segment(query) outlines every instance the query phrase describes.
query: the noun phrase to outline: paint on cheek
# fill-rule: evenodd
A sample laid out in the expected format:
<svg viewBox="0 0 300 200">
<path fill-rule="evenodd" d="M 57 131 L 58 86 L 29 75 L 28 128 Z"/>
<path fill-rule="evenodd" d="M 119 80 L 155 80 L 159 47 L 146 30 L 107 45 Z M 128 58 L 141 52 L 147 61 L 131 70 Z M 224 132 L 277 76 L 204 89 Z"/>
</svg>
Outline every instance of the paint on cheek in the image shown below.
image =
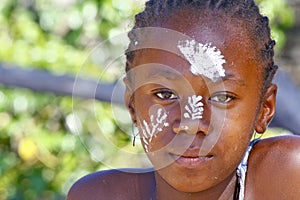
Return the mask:
<svg viewBox="0 0 300 200">
<path fill-rule="evenodd" d="M 144 137 L 142 137 L 142 141 L 144 142 L 144 146 L 145 150 L 146 153 L 150 152 L 149 145 L 149 144 L 146 138 Z"/>
<path fill-rule="evenodd" d="M 220 77 L 224 77 L 225 75 L 225 71 L 222 64 L 226 63 L 224 57 L 221 53 L 221 51 L 214 46 L 211 46 L 211 44 L 204 44 L 198 43 L 194 40 L 186 40 L 184 41 L 179 41 L 177 46 L 180 51 L 191 65 L 191 72 L 195 75 L 202 75 L 210 79 L 214 82 L 218 80 Z"/>
<path fill-rule="evenodd" d="M 142 131 L 142 139 L 145 144 L 146 148 L 145 148 L 147 153 L 148 151 L 149 142 L 151 142 L 154 136 L 155 138 L 156 136 L 156 134 L 162 131 L 164 127 L 168 127 L 169 125 L 170 124 L 166 122 L 167 118 L 167 113 L 161 108 L 160 107 L 154 115 L 150 115 L 150 121 L 149 123 L 145 120 L 142 121 L 138 120 Z"/>
<path fill-rule="evenodd" d="M 186 111 L 184 114 L 184 118 L 189 119 L 195 120 L 196 119 L 202 119 L 203 115 L 204 108 L 203 107 L 203 103 L 201 102 L 202 98 L 202 96 L 198 96 L 194 95 L 190 97 L 188 97 L 188 103 L 185 107 L 185 111 Z"/>
</svg>

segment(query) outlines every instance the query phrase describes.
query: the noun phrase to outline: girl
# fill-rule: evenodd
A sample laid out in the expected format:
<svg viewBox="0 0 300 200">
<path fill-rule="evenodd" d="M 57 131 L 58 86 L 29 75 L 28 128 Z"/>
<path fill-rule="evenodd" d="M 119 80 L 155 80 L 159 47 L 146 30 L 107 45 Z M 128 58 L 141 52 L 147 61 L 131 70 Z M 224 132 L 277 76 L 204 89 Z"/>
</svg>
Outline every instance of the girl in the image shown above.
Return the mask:
<svg viewBox="0 0 300 200">
<path fill-rule="evenodd" d="M 127 58 L 126 75 L 124 81 L 126 85 L 125 102 L 131 115 L 134 125 L 138 127 L 143 147 L 154 167 L 154 171 L 133 169 L 126 172 L 115 170 L 103 171 L 86 176 L 73 185 L 68 196 L 68 200 L 83 199 L 121 199 L 158 199 L 162 200 L 209 199 L 300 199 L 300 139 L 296 137 L 281 137 L 250 141 L 254 133 L 263 134 L 274 115 L 277 89 L 272 80 L 277 68 L 273 61 L 273 48 L 275 43 L 270 37 L 268 19 L 260 14 L 258 8 L 252 0 L 149 0 L 144 11 L 136 16 L 135 25 L 129 36 L 131 42 L 126 53 Z"/>
</svg>

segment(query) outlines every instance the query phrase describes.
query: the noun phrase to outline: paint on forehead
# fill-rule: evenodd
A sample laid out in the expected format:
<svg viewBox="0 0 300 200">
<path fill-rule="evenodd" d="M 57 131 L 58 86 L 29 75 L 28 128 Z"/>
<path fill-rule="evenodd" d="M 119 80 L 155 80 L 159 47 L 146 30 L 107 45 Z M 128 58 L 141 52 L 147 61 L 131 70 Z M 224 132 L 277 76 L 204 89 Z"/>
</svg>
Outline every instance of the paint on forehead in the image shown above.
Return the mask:
<svg viewBox="0 0 300 200">
<path fill-rule="evenodd" d="M 214 82 L 218 80 L 220 78 L 225 76 L 225 71 L 222 64 L 226 63 L 226 62 L 223 55 L 222 55 L 220 50 L 210 44 L 204 44 L 198 43 L 194 40 L 186 40 L 184 41 L 179 41 L 177 46 L 180 51 L 188 61 L 191 65 L 191 72 L 195 75 L 202 75 L 210 79 Z"/>
<path fill-rule="evenodd" d="M 202 119 L 204 110 L 203 105 L 202 101 L 201 103 L 202 97 L 203 96 L 198 96 L 195 95 L 188 97 L 188 104 L 184 107 L 186 112 L 184 112 L 184 118 L 189 119 L 195 120 L 196 119 Z"/>
</svg>

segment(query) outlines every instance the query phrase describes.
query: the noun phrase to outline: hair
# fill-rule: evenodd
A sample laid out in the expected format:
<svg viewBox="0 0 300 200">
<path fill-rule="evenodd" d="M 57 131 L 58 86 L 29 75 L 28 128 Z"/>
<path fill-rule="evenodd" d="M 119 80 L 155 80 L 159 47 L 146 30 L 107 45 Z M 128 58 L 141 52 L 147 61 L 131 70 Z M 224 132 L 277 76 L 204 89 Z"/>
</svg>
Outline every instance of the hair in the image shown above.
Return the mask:
<svg viewBox="0 0 300 200">
<path fill-rule="evenodd" d="M 167 19 L 173 12 L 183 8 L 187 8 L 195 10 L 198 12 L 209 11 L 219 11 L 231 18 L 238 20 L 243 23 L 247 23 L 246 28 L 249 33 L 250 39 L 255 42 L 256 48 L 259 52 L 258 56 L 263 65 L 262 76 L 264 82 L 262 90 L 263 94 L 270 85 L 277 70 L 278 66 L 274 64 L 274 51 L 275 41 L 271 39 L 269 21 L 267 17 L 261 15 L 258 7 L 253 0 L 149 0 L 146 4 L 144 11 L 135 16 L 135 25 L 128 35 L 130 42 L 129 46 L 126 52 L 126 72 L 130 69 L 133 62 L 134 61 L 135 51 L 130 51 L 137 36 L 134 33 L 134 29 L 148 27 L 162 26 L 163 21 Z"/>
</svg>

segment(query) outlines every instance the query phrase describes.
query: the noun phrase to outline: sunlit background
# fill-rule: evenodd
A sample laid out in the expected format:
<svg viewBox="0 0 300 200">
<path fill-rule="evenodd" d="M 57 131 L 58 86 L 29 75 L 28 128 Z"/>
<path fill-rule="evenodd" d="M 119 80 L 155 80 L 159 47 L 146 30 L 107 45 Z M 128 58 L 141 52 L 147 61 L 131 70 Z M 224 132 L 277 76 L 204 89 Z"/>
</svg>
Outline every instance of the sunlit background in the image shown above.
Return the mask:
<svg viewBox="0 0 300 200">
<path fill-rule="evenodd" d="M 114 113 L 110 103 L 95 100 L 43 92 L 34 92 L 28 89 L 0 86 L 0 200 L 9 199 L 13 200 L 22 199 L 64 199 L 70 186 L 79 178 L 91 172 L 112 167 L 118 167 L 120 163 L 133 163 L 137 166 L 143 166 L 144 160 L 140 163 L 129 156 L 124 156 L 120 153 L 118 147 L 136 153 L 141 151 L 140 147 L 132 148 L 131 126 L 126 113 L 122 107 L 114 107 Z M 124 73 L 124 58 L 120 54 L 120 50 L 124 49 L 126 42 L 117 38 L 119 34 L 123 34 L 131 28 L 133 24 L 134 15 L 143 8 L 144 0 L 7 0 L 0 0 L 0 63 L 21 69 L 45 70 L 48 74 L 59 75 L 79 76 L 87 79 L 111 83 L 118 80 Z M 273 37 L 277 40 L 278 60 L 284 62 L 282 50 L 286 49 L 287 33 L 292 29 L 296 19 L 295 14 L 295 5 L 299 5 L 295 1 L 275 0 L 259 0 L 263 12 L 270 17 Z M 272 130 L 267 133 L 273 135 L 284 132 L 283 130 Z M 44 81 L 36 81 L 32 76 L 32 82 L 37 86 Z M 292 67 L 287 67 L 288 71 L 299 72 Z M 106 139 L 103 143 L 100 135 L 104 135 Z M 110 141 L 113 145 L 102 144 Z M 112 67 L 107 67 L 113 59 Z M 101 48 L 95 48 L 99 43 Z"/>
</svg>

